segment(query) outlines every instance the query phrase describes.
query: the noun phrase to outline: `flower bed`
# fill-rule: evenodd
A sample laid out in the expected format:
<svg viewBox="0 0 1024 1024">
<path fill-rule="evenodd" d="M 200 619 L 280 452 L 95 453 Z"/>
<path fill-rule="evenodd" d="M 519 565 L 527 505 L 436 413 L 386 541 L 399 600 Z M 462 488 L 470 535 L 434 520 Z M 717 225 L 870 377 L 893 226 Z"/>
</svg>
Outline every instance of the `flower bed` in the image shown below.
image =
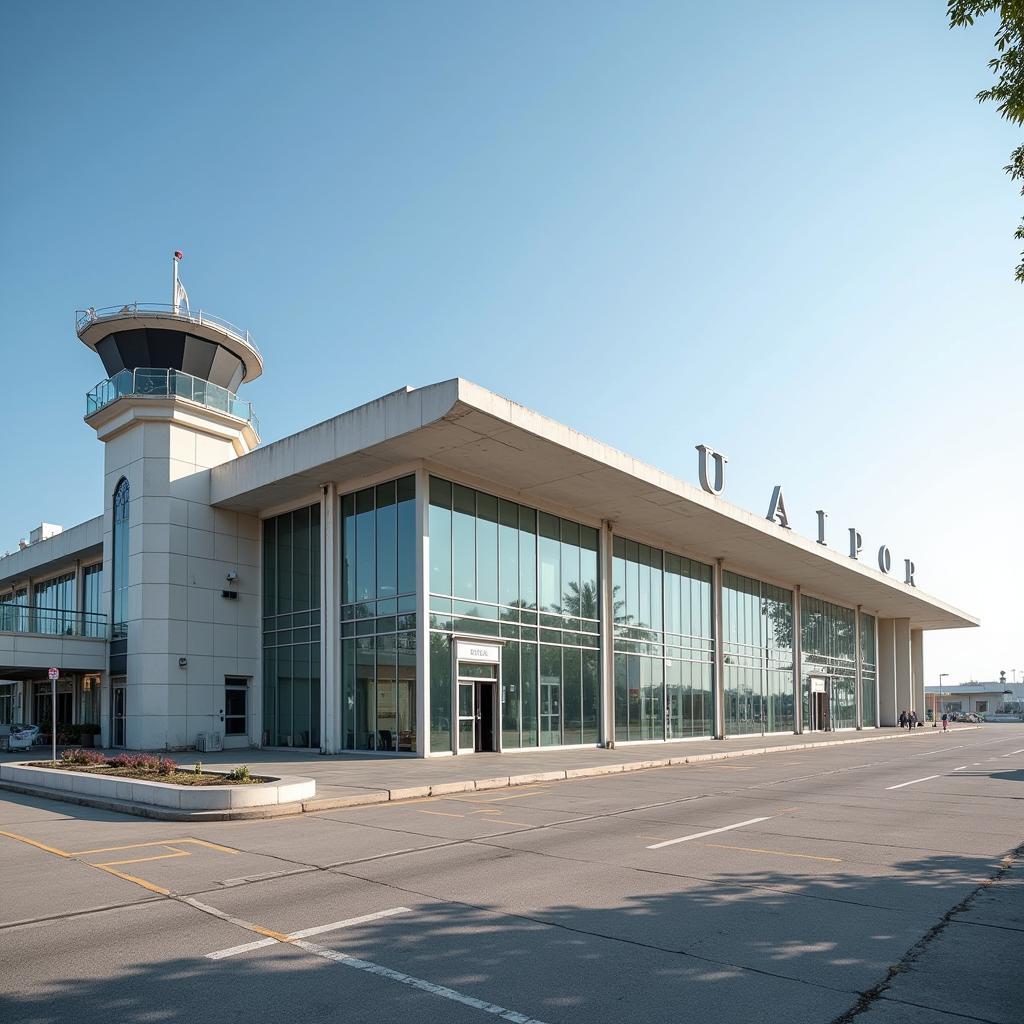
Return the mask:
<svg viewBox="0 0 1024 1024">
<path fill-rule="evenodd" d="M 184 786 L 248 785 L 270 781 L 266 778 L 251 775 L 244 764 L 226 773 L 204 771 L 200 762 L 191 769 L 183 769 L 173 759 L 145 753 L 125 753 L 109 756 L 98 751 L 86 749 L 65 750 L 58 761 L 32 762 L 29 767 L 53 769 L 103 776 Z"/>
</svg>

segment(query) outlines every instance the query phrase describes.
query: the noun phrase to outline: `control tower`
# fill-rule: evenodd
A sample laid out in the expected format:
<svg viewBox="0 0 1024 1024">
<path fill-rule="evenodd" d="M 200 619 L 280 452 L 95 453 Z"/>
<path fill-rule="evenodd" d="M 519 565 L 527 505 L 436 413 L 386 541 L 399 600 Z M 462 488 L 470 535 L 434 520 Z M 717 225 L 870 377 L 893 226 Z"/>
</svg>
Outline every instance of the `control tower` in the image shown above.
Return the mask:
<svg viewBox="0 0 1024 1024">
<path fill-rule="evenodd" d="M 248 332 L 202 310 L 193 309 L 178 274 L 182 253 L 173 253 L 171 303 L 135 303 L 76 312 L 76 336 L 100 357 L 107 377 L 87 393 L 85 418 L 104 445 L 104 604 L 111 614 L 109 686 L 103 686 L 114 746 L 169 750 L 194 745 L 197 732 L 223 730 L 225 675 L 251 678 L 258 675 L 257 580 L 259 524 L 210 506 L 210 468 L 250 453 L 259 443 L 259 425 L 250 403 L 238 396 L 239 387 L 261 376 L 264 361 Z"/>
</svg>

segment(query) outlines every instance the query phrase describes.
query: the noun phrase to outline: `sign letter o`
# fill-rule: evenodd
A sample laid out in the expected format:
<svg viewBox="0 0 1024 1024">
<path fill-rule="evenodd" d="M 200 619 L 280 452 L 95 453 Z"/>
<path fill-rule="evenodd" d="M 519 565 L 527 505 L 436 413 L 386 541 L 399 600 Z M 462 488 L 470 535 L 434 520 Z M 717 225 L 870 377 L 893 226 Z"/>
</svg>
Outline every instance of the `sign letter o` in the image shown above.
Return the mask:
<svg viewBox="0 0 1024 1024">
<path fill-rule="evenodd" d="M 891 555 L 890 551 L 886 545 L 882 545 L 879 549 L 878 554 L 878 565 L 880 570 L 884 573 L 888 574 L 891 569 Z"/>
</svg>

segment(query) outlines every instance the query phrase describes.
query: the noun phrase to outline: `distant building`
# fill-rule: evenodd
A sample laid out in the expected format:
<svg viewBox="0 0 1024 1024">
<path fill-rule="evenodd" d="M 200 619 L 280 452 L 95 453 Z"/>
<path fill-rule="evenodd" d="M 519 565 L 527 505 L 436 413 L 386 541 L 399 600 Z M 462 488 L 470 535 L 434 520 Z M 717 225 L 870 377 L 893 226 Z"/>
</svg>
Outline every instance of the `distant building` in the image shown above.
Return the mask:
<svg viewBox="0 0 1024 1024">
<path fill-rule="evenodd" d="M 982 715 L 1016 715 L 1024 713 L 1024 683 L 1016 684 L 994 681 L 990 682 L 973 682 L 950 686 L 926 686 L 925 693 L 928 711 L 940 715 L 944 713 L 974 713 Z"/>
</svg>

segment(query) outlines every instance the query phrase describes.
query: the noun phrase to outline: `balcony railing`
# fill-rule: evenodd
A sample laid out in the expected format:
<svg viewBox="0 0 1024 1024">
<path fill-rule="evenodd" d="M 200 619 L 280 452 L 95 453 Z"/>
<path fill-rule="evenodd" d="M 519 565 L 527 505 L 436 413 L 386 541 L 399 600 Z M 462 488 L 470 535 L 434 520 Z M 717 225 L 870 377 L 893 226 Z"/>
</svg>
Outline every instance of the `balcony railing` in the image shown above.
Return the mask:
<svg viewBox="0 0 1024 1024">
<path fill-rule="evenodd" d="M 247 421 L 259 434 L 259 424 L 250 402 L 240 399 L 232 392 L 210 382 L 175 369 L 139 368 L 133 370 L 122 370 L 113 377 L 101 382 L 87 393 L 87 417 L 122 397 L 178 397 Z"/>
<path fill-rule="evenodd" d="M 108 639 L 107 615 L 99 613 L 48 608 L 26 605 L 5 603 L 0 605 L 0 632 L 22 633 L 100 639 Z"/>
<path fill-rule="evenodd" d="M 133 315 L 189 322 L 201 326 L 205 324 L 211 325 L 221 330 L 247 345 L 262 360 L 262 356 L 248 331 L 240 328 L 221 318 L 201 310 L 182 312 L 180 306 L 177 310 L 169 304 L 132 302 L 121 306 L 114 306 L 76 311 L 76 333 L 80 334 L 93 323 L 105 320 L 113 320 Z"/>
</svg>

